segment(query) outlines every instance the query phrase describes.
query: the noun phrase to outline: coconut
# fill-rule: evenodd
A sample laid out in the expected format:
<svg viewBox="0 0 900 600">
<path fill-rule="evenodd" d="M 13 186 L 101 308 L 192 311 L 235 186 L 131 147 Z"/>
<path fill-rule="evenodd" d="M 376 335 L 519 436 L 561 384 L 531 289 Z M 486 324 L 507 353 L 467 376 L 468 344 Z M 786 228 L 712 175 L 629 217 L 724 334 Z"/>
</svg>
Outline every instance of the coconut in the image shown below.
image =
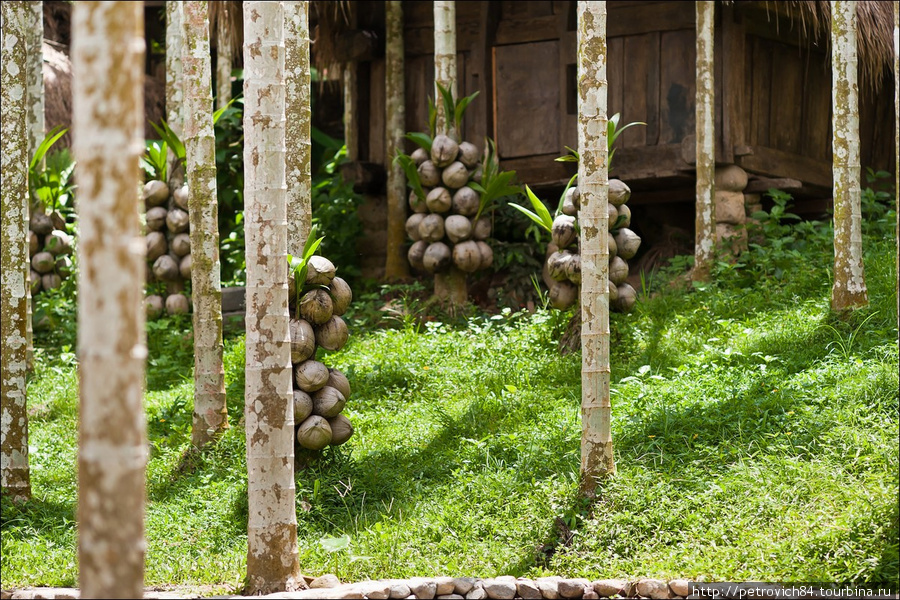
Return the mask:
<svg viewBox="0 0 900 600">
<path fill-rule="evenodd" d="M 327 420 L 331 427 L 333 435 L 332 437 L 331 444 L 335 446 L 343 444 L 351 438 L 354 431 L 351 422 L 346 416 L 340 414 L 335 417 Z"/>
<path fill-rule="evenodd" d="M 442 173 L 442 181 L 447 188 L 455 189 L 462 188 L 467 182 L 469 178 L 469 173 L 464 164 L 459 161 L 455 161 L 445 168 Z"/>
<path fill-rule="evenodd" d="M 313 401 L 311 396 L 302 390 L 293 390 L 293 419 L 295 424 L 301 423 L 309 417 L 313 411 Z"/>
<path fill-rule="evenodd" d="M 572 201 L 569 193 L 567 192 L 563 200 L 562 209 L 562 213 L 567 216 L 576 217 L 578 213 L 578 209 L 577 209 Z M 573 188 L 570 188 L 570 192 Z"/>
<path fill-rule="evenodd" d="M 629 186 L 620 180 L 616 179 L 609 180 L 608 201 L 618 207 L 629 200 L 631 192 Z"/>
<path fill-rule="evenodd" d="M 425 200 L 418 195 L 415 190 L 412 190 L 409 195 L 409 199 L 408 202 L 411 210 L 415 213 L 427 213 L 428 211 L 427 205 L 425 204 Z"/>
<path fill-rule="evenodd" d="M 550 287 L 549 294 L 549 299 L 552 306 L 557 309 L 564 310 L 574 305 L 578 298 L 579 287 L 567 281 L 557 281 Z"/>
<path fill-rule="evenodd" d="M 163 298 L 158 295 L 150 295 L 145 298 L 144 304 L 147 318 L 152 320 L 161 316 L 165 308 Z"/>
<path fill-rule="evenodd" d="M 427 187 L 432 187 L 440 184 L 440 172 L 436 165 L 431 160 L 427 160 L 418 166 L 419 179 L 422 186 Z"/>
<path fill-rule="evenodd" d="M 323 324 L 333 317 L 333 301 L 331 295 L 325 290 L 320 288 L 316 288 L 303 295 L 300 301 L 299 309 L 301 317 L 313 325 L 319 325 Z"/>
<path fill-rule="evenodd" d="M 623 312 L 630 312 L 635 304 L 637 297 L 636 291 L 634 289 L 629 283 L 624 283 L 618 286 L 618 296 L 616 304 L 617 308 Z"/>
<path fill-rule="evenodd" d="M 483 169 L 482 165 L 478 164 L 470 173 L 470 180 L 474 181 L 478 183 L 482 183 Z"/>
<path fill-rule="evenodd" d="M 481 252 L 476 242 L 471 240 L 459 243 L 454 246 L 452 252 L 453 263 L 461 270 L 468 273 L 474 272 L 479 269 L 482 262 Z"/>
<path fill-rule="evenodd" d="M 487 269 L 491 267 L 493 262 L 493 252 L 491 247 L 484 241 L 476 241 L 481 257 L 481 263 L 479 267 L 479 270 Z"/>
<path fill-rule="evenodd" d="M 166 297 L 165 304 L 166 310 L 169 315 L 186 314 L 190 311 L 190 303 L 187 297 L 182 294 L 172 294 Z"/>
<path fill-rule="evenodd" d="M 563 250 L 555 252 L 548 257 L 547 264 L 550 277 L 555 281 L 561 282 L 567 280 L 567 265 L 573 255 L 568 251 Z"/>
<path fill-rule="evenodd" d="M 618 287 L 612 281 L 608 281 L 609 295 L 609 301 L 611 306 L 615 306 L 614 305 L 618 298 Z"/>
<path fill-rule="evenodd" d="M 188 230 L 190 223 L 190 221 L 188 213 L 178 208 L 174 208 L 167 213 L 166 220 L 167 228 L 174 234 L 182 233 Z"/>
<path fill-rule="evenodd" d="M 320 389 L 326 385 L 329 375 L 327 367 L 323 363 L 313 360 L 307 360 L 296 365 L 294 369 L 294 376 L 295 382 L 298 388 L 306 392 L 311 393 Z"/>
<path fill-rule="evenodd" d="M 346 403 L 346 399 L 342 393 L 336 389 L 327 385 L 312 394 L 313 408 L 313 413 L 328 418 L 336 417 L 343 409 Z"/>
<path fill-rule="evenodd" d="M 470 169 L 474 168 L 479 164 L 480 154 L 479 150 L 474 144 L 464 141 L 458 145 L 459 153 L 457 159 L 466 167 Z"/>
<path fill-rule="evenodd" d="M 611 258 L 617 255 L 618 251 L 616 242 L 615 238 L 612 233 L 608 233 L 608 240 L 607 238 L 609 257 Z"/>
<path fill-rule="evenodd" d="M 615 235 L 615 238 L 618 249 L 618 255 L 625 259 L 633 258 L 636 254 L 641 244 L 641 238 L 633 231 L 625 227 L 621 227 Z"/>
<path fill-rule="evenodd" d="M 351 390 L 349 382 L 345 375 L 340 371 L 336 369 L 329 369 L 329 378 L 326 385 L 334 388 L 341 392 L 346 399 L 349 399 L 351 394 Z"/>
<path fill-rule="evenodd" d="M 152 231 L 146 235 L 146 259 L 149 261 L 154 261 L 167 252 L 168 247 L 165 234 L 158 231 Z"/>
<path fill-rule="evenodd" d="M 146 221 L 147 229 L 151 231 L 161 231 L 166 225 L 166 219 L 168 212 L 166 208 L 159 206 L 148 209 L 146 216 Z"/>
<path fill-rule="evenodd" d="M 179 263 L 179 272 L 182 278 L 187 279 L 191 279 L 192 263 L 192 259 L 191 254 L 189 254 L 183 257 L 182 257 Z"/>
<path fill-rule="evenodd" d="M 615 205 L 608 203 L 608 231 L 613 229 L 619 214 L 619 212 Z"/>
<path fill-rule="evenodd" d="M 447 269 L 450 265 L 452 261 L 451 252 L 450 248 L 442 242 L 436 242 L 430 244 L 426 249 L 423 258 L 423 265 L 426 271 L 432 273 L 441 272 Z"/>
<path fill-rule="evenodd" d="M 53 229 L 53 222 L 49 215 L 41 211 L 35 211 L 31 216 L 29 224 L 30 230 L 41 236 L 49 234 Z"/>
<path fill-rule="evenodd" d="M 479 208 L 480 200 L 478 193 L 473 189 L 467 186 L 459 188 L 453 195 L 452 200 L 452 208 L 455 213 L 466 216 L 472 216 L 476 214 Z"/>
<path fill-rule="evenodd" d="M 64 231 L 58 230 L 52 230 L 47 236 L 44 241 L 44 250 L 56 256 L 72 253 L 72 237 Z"/>
<path fill-rule="evenodd" d="M 490 218 L 486 217 L 480 217 L 473 225 L 473 238 L 476 240 L 484 240 L 490 237 L 492 227 Z"/>
<path fill-rule="evenodd" d="M 336 351 L 341 349 L 346 343 L 349 337 L 349 332 L 345 322 L 340 316 L 333 316 L 327 322 L 315 328 L 315 337 L 317 345 L 329 351 Z"/>
<path fill-rule="evenodd" d="M 39 236 L 33 231 L 29 231 L 29 257 L 33 257 L 39 250 L 41 245 Z"/>
<path fill-rule="evenodd" d="M 565 274 L 567 279 L 572 283 L 577 285 L 581 283 L 581 259 L 580 254 L 572 254 L 569 259 L 565 264 Z"/>
<path fill-rule="evenodd" d="M 165 281 L 176 281 L 180 276 L 178 260 L 168 253 L 157 258 L 154 263 L 152 269 L 153 274 L 158 280 Z"/>
<path fill-rule="evenodd" d="M 31 266 L 36 272 L 42 275 L 52 272 L 55 267 L 55 258 L 51 253 L 43 251 L 45 252 L 40 252 L 34 255 L 31 260 Z"/>
<path fill-rule="evenodd" d="M 426 200 L 426 205 L 430 212 L 435 213 L 444 213 L 450 210 L 452 203 L 452 199 L 448 190 L 442 187 L 436 187 L 428 193 Z"/>
<path fill-rule="evenodd" d="M 413 152 L 410 156 L 414 161 L 417 166 L 421 164 L 429 158 L 428 152 L 423 148 L 420 147 L 413 151 Z"/>
<path fill-rule="evenodd" d="M 629 269 L 627 262 L 617 255 L 611 259 L 609 263 L 609 280 L 618 285 L 623 284 L 628 275 Z"/>
<path fill-rule="evenodd" d="M 32 269 L 29 269 L 29 283 L 31 290 L 32 296 L 36 295 L 41 289 L 42 284 L 41 279 L 41 275 Z"/>
<path fill-rule="evenodd" d="M 54 289 L 60 287 L 62 282 L 62 278 L 58 274 L 54 273 L 49 273 L 42 275 L 41 280 L 42 289 L 47 290 Z"/>
<path fill-rule="evenodd" d="M 309 415 L 300 425 L 297 430 L 296 437 L 299 444 L 303 447 L 312 450 L 320 450 L 329 444 L 332 439 L 332 433 L 330 425 L 326 419 L 317 415 Z"/>
<path fill-rule="evenodd" d="M 190 253 L 191 249 L 190 238 L 189 234 L 185 233 L 181 233 L 174 236 L 171 241 L 170 244 L 171 251 L 177 256 L 182 257 Z"/>
<path fill-rule="evenodd" d="M 460 215 L 452 215 L 447 217 L 444 224 L 446 235 L 451 242 L 456 243 L 469 239 L 472 233 L 472 223 L 467 217 Z"/>
<path fill-rule="evenodd" d="M 334 278 L 336 273 L 336 269 L 333 263 L 325 257 L 314 255 L 309 258 L 307 265 L 307 271 L 306 284 L 315 285 L 328 285 Z"/>
<path fill-rule="evenodd" d="M 419 225 L 425 216 L 423 213 L 413 213 L 407 220 L 405 226 L 407 236 L 414 241 L 419 241 L 421 237 L 418 230 Z"/>
<path fill-rule="evenodd" d="M 59 274 L 62 279 L 66 279 L 71 275 L 73 263 L 71 259 L 68 256 L 63 255 L 56 257 L 55 268 L 56 273 Z"/>
<path fill-rule="evenodd" d="M 306 320 L 300 319 L 291 319 L 289 323 L 289 329 L 291 344 L 290 354 L 292 363 L 300 363 L 311 357 L 315 354 L 315 334 L 312 326 Z"/>
<path fill-rule="evenodd" d="M 576 223 L 575 217 L 563 214 L 556 217 L 553 223 L 551 233 L 552 241 L 560 248 L 564 249 L 571 245 L 575 240 L 577 236 L 575 227 Z"/>
<path fill-rule="evenodd" d="M 189 192 L 187 184 L 177 188 L 173 193 L 173 198 L 176 205 L 181 208 L 188 212 L 189 208 Z"/>
<path fill-rule="evenodd" d="M 446 135 L 436 135 L 432 143 L 430 157 L 435 166 L 440 167 L 446 167 L 456 160 L 459 153 L 459 144 L 455 141 Z"/>
<path fill-rule="evenodd" d="M 62 231 L 66 231 L 66 222 L 62 215 L 57 211 L 53 211 L 49 215 L 53 224 L 54 229 Z"/>
<path fill-rule="evenodd" d="M 631 212 L 629 207 L 625 204 L 619 206 L 617 210 L 619 218 L 624 217 L 624 220 L 616 224 L 616 228 L 630 227 L 631 221 Z"/>
<path fill-rule="evenodd" d="M 434 214 L 428 214 L 421 222 L 419 226 L 419 232 L 421 240 L 428 242 L 436 242 L 440 240 L 444 237 L 445 230 L 444 225 L 444 219 L 440 215 Z"/>
<path fill-rule="evenodd" d="M 143 187 L 143 199 L 146 207 L 155 207 L 163 204 L 168 200 L 169 194 L 169 187 L 165 182 L 157 180 L 152 180 L 145 183 Z"/>
<path fill-rule="evenodd" d="M 349 307 L 352 300 L 352 291 L 349 285 L 346 281 L 339 277 L 335 277 L 329 285 L 329 292 L 332 298 L 333 304 L 333 315 L 339 316 L 344 314 Z"/>
<path fill-rule="evenodd" d="M 423 262 L 425 253 L 429 243 L 421 240 L 414 243 L 410 248 L 408 252 L 408 259 L 411 266 L 418 270 L 425 270 L 424 262 Z"/>
</svg>

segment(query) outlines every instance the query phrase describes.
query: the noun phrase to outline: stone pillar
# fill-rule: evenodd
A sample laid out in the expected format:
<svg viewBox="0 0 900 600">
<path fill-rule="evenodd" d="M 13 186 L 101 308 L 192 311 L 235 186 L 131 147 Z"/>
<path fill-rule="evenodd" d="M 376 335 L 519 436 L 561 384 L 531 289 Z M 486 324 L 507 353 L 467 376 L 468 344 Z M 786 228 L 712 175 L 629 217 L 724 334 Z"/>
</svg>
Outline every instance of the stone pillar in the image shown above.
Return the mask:
<svg viewBox="0 0 900 600">
<path fill-rule="evenodd" d="M 719 247 L 735 255 L 747 248 L 747 233 L 744 227 L 746 223 L 745 198 L 743 192 L 747 185 L 748 179 L 747 173 L 741 168 L 735 165 L 729 165 L 715 169 L 716 234 Z"/>
</svg>

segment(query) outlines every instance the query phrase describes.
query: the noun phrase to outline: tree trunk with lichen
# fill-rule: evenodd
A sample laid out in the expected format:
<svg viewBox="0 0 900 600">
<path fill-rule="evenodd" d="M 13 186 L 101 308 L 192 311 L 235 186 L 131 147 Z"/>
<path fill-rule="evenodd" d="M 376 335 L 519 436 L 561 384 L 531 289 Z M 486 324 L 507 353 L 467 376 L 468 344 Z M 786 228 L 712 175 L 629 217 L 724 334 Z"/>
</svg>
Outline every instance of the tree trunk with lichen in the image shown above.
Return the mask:
<svg viewBox="0 0 900 600">
<path fill-rule="evenodd" d="M 580 229 L 581 264 L 582 380 L 580 493 L 585 497 L 594 497 L 598 479 L 615 474 L 616 470 L 611 432 L 609 299 L 608 278 L 609 263 L 608 226 L 607 51 L 606 31 L 607 17 L 606 2 L 578 2 L 578 31 L 579 113 L 578 144 L 580 155 L 578 180 L 581 192 Z"/>
<path fill-rule="evenodd" d="M 28 148 L 28 159 L 32 158 L 45 135 L 43 64 L 42 44 L 43 40 L 43 1 L 29 2 L 29 21 L 26 27 L 27 85 L 28 108 L 27 112 Z M 33 328 L 32 301 L 30 285 L 26 285 L 26 301 L 27 363 L 29 372 L 33 370 Z M 36 207 L 34 198 L 29 197 L 28 205 L 29 215 Z M 30 266 L 25 264 L 26 282 L 30 276 Z"/>
<path fill-rule="evenodd" d="M 248 528 L 247 595 L 267 594 L 306 587 L 299 573 L 294 477 L 294 434 L 288 303 L 287 218 L 285 189 L 284 14 L 282 2 L 244 2 L 244 129 L 246 272 L 246 347 L 245 420 L 248 479 Z"/>
<path fill-rule="evenodd" d="M 216 26 L 216 108 L 221 109 L 227 106 L 232 98 L 231 74 L 233 66 L 233 36 L 229 28 L 231 6 L 228 1 L 220 1 L 220 10 L 217 15 Z"/>
<path fill-rule="evenodd" d="M 177 136 L 182 137 L 184 116 L 183 101 L 184 97 L 182 56 L 183 52 L 183 1 L 169 0 L 166 3 L 166 121 L 172 130 Z M 173 191 L 183 183 L 184 175 L 179 162 L 170 148 L 168 164 L 168 184 Z"/>
<path fill-rule="evenodd" d="M 30 500 L 31 492 L 28 453 L 28 420 L 26 398 L 27 348 L 27 327 L 28 251 L 27 238 L 28 200 L 26 110 L 26 55 L 25 32 L 27 25 L 28 3 L 23 1 L 0 2 L 0 13 L 2 33 L 2 63 L 0 69 L 0 99 L 3 108 L 2 129 L 0 133 L 0 158 L 2 162 L 0 182 L 0 333 L 0 392 L 2 399 L 0 406 L 0 484 L 3 492 L 16 502 Z"/>
<path fill-rule="evenodd" d="M 900 163 L 900 4 L 893 2 L 894 28 L 893 40 L 894 44 L 894 74 L 895 96 L 895 157 Z M 897 250 L 896 265 L 896 272 L 898 276 L 896 286 L 898 326 L 900 323 L 900 208 L 895 205 L 896 219 L 896 246 Z M 895 161 L 895 200 L 900 197 L 900 168 Z"/>
<path fill-rule="evenodd" d="M 392 159 L 402 150 L 405 132 L 405 107 L 403 18 L 402 1 L 389 0 L 385 3 L 386 23 L 385 75 L 386 83 L 385 121 L 387 130 L 386 141 L 386 155 L 390 162 L 387 177 L 387 241 L 385 271 L 385 277 L 389 280 L 398 280 L 409 276 L 409 267 L 404 247 L 406 234 L 405 230 L 407 198 L 405 177 L 401 166 Z"/>
<path fill-rule="evenodd" d="M 834 210 L 834 280 L 831 298 L 832 311 L 841 311 L 868 306 L 867 291 L 863 266 L 860 197 L 860 157 L 857 61 L 857 22 L 856 3 L 842 0 L 831 2 L 832 71 L 833 77 L 832 91 Z"/>
<path fill-rule="evenodd" d="M 695 2 L 696 10 L 696 150 L 696 185 L 695 260 L 691 275 L 692 280 L 700 282 L 709 281 L 711 268 L 715 258 L 716 235 L 715 198 L 715 143 L 714 112 L 715 108 L 713 71 L 714 25 L 715 2 L 707 0 Z"/>
<path fill-rule="evenodd" d="M 142 405 L 146 355 L 144 306 L 145 250 L 139 211 L 140 158 L 144 150 L 143 125 L 144 32 L 142 3 L 122 2 L 75 2 L 72 14 L 73 47 L 73 151 L 78 164 L 79 195 L 88 201 L 77 204 L 80 235 L 78 242 L 78 347 L 80 390 L 80 428 L 78 462 L 79 580 L 83 598 L 142 598 L 145 545 L 143 524 L 147 451 L 146 422 Z"/>
<path fill-rule="evenodd" d="M 288 1 L 284 3 L 286 29 L 290 33 L 285 36 L 286 136 L 287 219 L 288 235 L 288 253 L 300 257 L 311 228 L 311 106 L 310 102 L 311 86 L 308 13 L 309 1 Z"/>
<path fill-rule="evenodd" d="M 183 70 L 185 116 L 184 129 L 187 164 L 186 173 L 189 195 L 191 265 L 191 293 L 193 308 L 194 352 L 194 405 L 192 427 L 192 444 L 200 448 L 217 437 L 228 427 L 224 374 L 217 193 L 214 132 L 212 123 L 211 66 L 209 37 L 208 6 L 207 1 L 187 1 L 183 8 L 184 25 L 182 66 Z"/>
</svg>

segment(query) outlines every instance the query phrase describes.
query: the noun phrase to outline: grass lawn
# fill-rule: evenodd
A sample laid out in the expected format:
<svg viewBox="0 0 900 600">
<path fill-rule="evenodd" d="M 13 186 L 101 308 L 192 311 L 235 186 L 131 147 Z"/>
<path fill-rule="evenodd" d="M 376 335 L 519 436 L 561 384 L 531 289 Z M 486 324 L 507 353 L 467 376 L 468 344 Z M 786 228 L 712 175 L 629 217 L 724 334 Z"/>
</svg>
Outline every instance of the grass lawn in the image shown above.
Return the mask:
<svg viewBox="0 0 900 600">
<path fill-rule="evenodd" d="M 580 354 L 560 356 L 556 344 L 571 315 L 545 310 L 480 316 L 453 322 L 406 317 L 390 328 L 374 327 L 364 302 L 357 309 L 350 344 L 324 361 L 347 372 L 353 391 L 346 410 L 357 431 L 347 445 L 329 451 L 296 477 L 301 569 L 308 575 L 333 572 L 343 580 L 434 575 L 496 575 L 695 578 L 736 581 L 841 581 L 898 583 L 898 358 L 894 237 L 870 233 L 864 242 L 870 307 L 841 319 L 829 312 L 831 266 L 830 228 L 790 231 L 793 247 L 773 255 L 771 245 L 748 254 L 741 266 L 719 265 L 716 284 L 686 289 L 652 281 L 653 297 L 640 300 L 633 314 L 612 316 L 612 401 L 618 474 L 602 484 L 600 499 L 590 512 L 576 500 L 580 431 Z M 181 459 L 189 445 L 192 384 L 188 320 L 151 322 L 146 408 L 151 448 L 147 474 L 147 584 L 241 585 L 245 567 L 247 506 L 242 408 L 243 337 L 226 339 L 226 371 L 232 428 L 217 445 L 186 464 Z M 18 508 L 4 500 L 2 518 L 2 587 L 77 585 L 75 502 L 78 398 L 72 304 L 60 301 L 43 305 L 54 326 L 37 334 L 38 365 L 29 385 L 31 468 L 35 501 Z M 329 553 L 322 540 L 348 535 L 350 547 Z"/>
</svg>

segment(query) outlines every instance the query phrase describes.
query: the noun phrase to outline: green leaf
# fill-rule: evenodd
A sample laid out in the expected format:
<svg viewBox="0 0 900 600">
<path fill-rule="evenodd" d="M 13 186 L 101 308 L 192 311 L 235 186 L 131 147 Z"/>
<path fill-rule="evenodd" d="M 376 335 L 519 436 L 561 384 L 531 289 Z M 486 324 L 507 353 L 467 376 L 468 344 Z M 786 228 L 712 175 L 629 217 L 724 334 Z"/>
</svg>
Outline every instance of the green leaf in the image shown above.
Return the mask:
<svg viewBox="0 0 900 600">
<path fill-rule="evenodd" d="M 351 540 L 349 534 L 334 538 L 323 538 L 319 540 L 319 543 L 327 553 L 332 553 L 349 548 Z"/>
<path fill-rule="evenodd" d="M 509 205 L 524 214 L 536 224 L 549 232 L 551 231 L 551 228 L 547 226 L 540 216 L 520 205 L 511 203 Z"/>
<path fill-rule="evenodd" d="M 562 209 L 564 202 L 566 196 L 570 188 L 574 185 L 576 180 L 578 176 L 576 172 L 576 174 L 572 176 L 566 186 L 561 195 L 555 214 L 557 216 L 562 213 Z"/>
<path fill-rule="evenodd" d="M 415 192 L 420 199 L 424 202 L 426 195 L 422 187 L 415 161 L 408 155 L 399 152 L 394 159 L 396 163 L 400 164 L 403 169 L 407 179 L 407 183 Z"/>
<path fill-rule="evenodd" d="M 234 97 L 224 106 L 214 111 L 213 116 L 213 125 L 215 125 L 223 114 L 234 104 L 238 97 Z"/>
<path fill-rule="evenodd" d="M 450 129 L 449 124 L 454 115 L 455 103 L 451 91 L 440 84 L 436 82 L 436 85 L 442 98 L 444 110 L 444 116 L 445 120 L 444 127 Z"/>
<path fill-rule="evenodd" d="M 430 155 L 433 142 L 433 138 L 425 133 L 417 132 L 406 133 L 405 137 L 419 146 L 426 151 Z"/>
<path fill-rule="evenodd" d="M 552 222 L 553 220 L 548 210 L 541 200 L 534 194 L 528 185 L 525 185 L 526 194 L 532 205 L 536 213 L 540 218 L 544 227 L 549 231 L 552 226 Z"/>
<path fill-rule="evenodd" d="M 461 130 L 461 124 L 463 116 L 470 103 L 479 95 L 478 91 L 458 101 L 454 113 L 454 120 L 457 130 Z"/>
<path fill-rule="evenodd" d="M 68 130 L 60 125 L 50 130 L 36 149 L 31 161 L 29 165 L 29 169 L 32 170 L 41 162 L 48 151 Z"/>
<path fill-rule="evenodd" d="M 433 138 L 436 134 L 436 128 L 437 112 L 435 104 L 432 98 L 429 95 L 428 100 L 428 118 L 429 130 Z"/>
</svg>

